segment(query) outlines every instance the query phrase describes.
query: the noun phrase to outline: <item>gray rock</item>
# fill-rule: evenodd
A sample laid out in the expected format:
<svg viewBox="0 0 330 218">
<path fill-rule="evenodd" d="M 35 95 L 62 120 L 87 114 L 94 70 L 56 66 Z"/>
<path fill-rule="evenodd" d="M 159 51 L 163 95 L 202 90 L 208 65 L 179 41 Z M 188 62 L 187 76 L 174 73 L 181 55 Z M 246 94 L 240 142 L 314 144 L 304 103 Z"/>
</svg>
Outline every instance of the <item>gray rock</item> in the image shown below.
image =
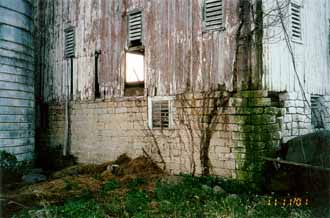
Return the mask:
<svg viewBox="0 0 330 218">
<path fill-rule="evenodd" d="M 172 175 L 168 176 L 162 179 L 162 183 L 163 182 L 176 185 L 182 183 L 183 179 L 183 177 L 181 176 Z"/>
<path fill-rule="evenodd" d="M 51 177 L 55 179 L 60 178 L 67 176 L 74 176 L 79 175 L 79 171 L 80 172 L 83 165 L 73 165 L 75 166 L 71 166 L 61 170 L 54 173 L 53 174 Z"/>
<path fill-rule="evenodd" d="M 210 191 L 212 188 L 204 184 L 200 187 L 205 191 Z"/>
<path fill-rule="evenodd" d="M 36 183 L 39 182 L 46 181 L 47 179 L 48 178 L 44 175 L 40 174 L 26 174 L 28 175 L 24 175 L 22 178 L 23 182 L 30 184 Z"/>
<path fill-rule="evenodd" d="M 230 193 L 229 198 L 235 199 L 238 199 L 240 197 L 236 194 L 231 194 Z"/>
<path fill-rule="evenodd" d="M 220 186 L 214 186 L 213 188 L 213 192 L 218 193 L 225 193 L 225 189 L 224 191 Z"/>
</svg>

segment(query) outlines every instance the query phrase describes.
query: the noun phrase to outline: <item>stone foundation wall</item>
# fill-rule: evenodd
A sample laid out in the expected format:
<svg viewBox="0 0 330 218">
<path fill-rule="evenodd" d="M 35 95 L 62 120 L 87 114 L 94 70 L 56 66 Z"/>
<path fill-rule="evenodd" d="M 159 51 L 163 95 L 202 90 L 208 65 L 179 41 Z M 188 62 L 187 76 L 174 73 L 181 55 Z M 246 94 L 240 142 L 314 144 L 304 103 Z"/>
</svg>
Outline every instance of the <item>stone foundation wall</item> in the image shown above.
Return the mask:
<svg viewBox="0 0 330 218">
<path fill-rule="evenodd" d="M 323 99 L 323 113 L 325 125 L 325 128 L 328 130 L 330 130 L 330 96 L 324 96 Z"/>
<path fill-rule="evenodd" d="M 266 91 L 246 91 L 238 93 L 217 92 L 210 95 L 190 93 L 176 96 L 173 105 L 172 115 L 173 119 L 173 126 L 169 129 L 148 129 L 148 102 L 146 97 L 136 98 L 118 98 L 111 101 L 71 102 L 70 111 L 70 137 L 71 153 L 76 156 L 80 162 L 91 162 L 98 163 L 115 159 L 121 154 L 126 153 L 130 156 L 149 155 L 170 173 L 194 173 L 198 175 L 202 173 L 201 149 L 208 148 L 210 173 L 214 175 L 243 179 L 251 178 L 254 172 L 262 170 L 262 162 L 261 157 L 270 155 L 278 148 L 281 137 L 281 133 L 284 109 L 274 106 Z M 64 138 L 64 105 L 49 105 L 48 127 L 45 136 L 46 144 L 50 146 L 63 144 Z M 210 140 L 207 147 L 202 137 L 207 131 Z M 224 101 L 214 110 L 215 103 L 219 98 Z"/>
<path fill-rule="evenodd" d="M 301 93 L 293 92 L 290 93 L 285 93 L 279 94 L 279 98 L 280 102 L 285 109 L 285 115 L 284 115 L 282 128 L 283 140 L 284 143 L 293 138 L 298 136 L 313 132 L 315 129 L 311 122 L 311 110 L 309 106 L 311 104 L 310 100 L 312 96 L 306 92 L 306 97 L 308 101 L 308 104 L 304 98 Z M 330 129 L 330 96 L 321 96 L 321 104 L 320 111 L 322 114 L 322 119 L 324 123 L 324 129 Z"/>
</svg>

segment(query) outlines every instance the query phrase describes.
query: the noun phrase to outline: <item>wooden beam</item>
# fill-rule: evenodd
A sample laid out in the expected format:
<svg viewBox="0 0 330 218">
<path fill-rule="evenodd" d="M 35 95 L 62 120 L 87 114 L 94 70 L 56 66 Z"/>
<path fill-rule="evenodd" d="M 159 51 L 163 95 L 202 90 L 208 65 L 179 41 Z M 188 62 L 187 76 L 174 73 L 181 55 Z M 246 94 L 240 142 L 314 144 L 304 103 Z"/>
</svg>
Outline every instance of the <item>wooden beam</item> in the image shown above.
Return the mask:
<svg viewBox="0 0 330 218">
<path fill-rule="evenodd" d="M 292 161 L 281 160 L 273 158 L 266 157 L 262 157 L 262 159 L 269 161 L 277 162 L 279 163 L 291 165 L 298 166 L 302 167 L 309 168 L 317 170 L 327 171 L 330 172 L 330 168 L 325 168 L 320 166 L 316 166 L 308 164 L 301 163 Z"/>
</svg>

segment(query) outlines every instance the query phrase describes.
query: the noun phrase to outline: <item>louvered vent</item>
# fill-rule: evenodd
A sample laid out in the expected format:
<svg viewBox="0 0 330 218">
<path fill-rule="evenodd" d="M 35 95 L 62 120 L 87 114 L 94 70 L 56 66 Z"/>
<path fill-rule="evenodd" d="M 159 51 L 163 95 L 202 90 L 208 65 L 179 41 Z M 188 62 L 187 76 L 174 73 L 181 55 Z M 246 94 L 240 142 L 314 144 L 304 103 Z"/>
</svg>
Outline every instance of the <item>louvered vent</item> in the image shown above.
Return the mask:
<svg viewBox="0 0 330 218">
<path fill-rule="evenodd" d="M 152 127 L 155 128 L 169 128 L 169 117 L 170 113 L 169 102 L 168 100 L 160 100 L 158 101 L 152 101 Z"/>
<path fill-rule="evenodd" d="M 204 7 L 204 25 L 206 30 L 213 30 L 222 29 L 223 27 L 223 0 L 205 0 Z"/>
<path fill-rule="evenodd" d="M 324 125 L 322 117 L 322 112 L 321 108 L 322 106 L 321 97 L 319 96 L 311 96 L 311 121 L 312 125 L 316 128 L 324 128 Z"/>
<path fill-rule="evenodd" d="M 67 58 L 74 57 L 75 51 L 75 35 L 74 28 L 70 27 L 70 28 L 65 29 L 65 57 Z"/>
<path fill-rule="evenodd" d="M 129 13 L 128 18 L 128 37 L 129 45 L 132 46 L 137 45 L 141 45 L 142 43 L 142 12 L 140 11 L 137 11 Z"/>
<path fill-rule="evenodd" d="M 301 21 L 301 7 L 299 5 L 292 3 L 291 4 L 291 24 L 292 38 L 294 39 L 301 40 L 302 38 Z"/>
</svg>

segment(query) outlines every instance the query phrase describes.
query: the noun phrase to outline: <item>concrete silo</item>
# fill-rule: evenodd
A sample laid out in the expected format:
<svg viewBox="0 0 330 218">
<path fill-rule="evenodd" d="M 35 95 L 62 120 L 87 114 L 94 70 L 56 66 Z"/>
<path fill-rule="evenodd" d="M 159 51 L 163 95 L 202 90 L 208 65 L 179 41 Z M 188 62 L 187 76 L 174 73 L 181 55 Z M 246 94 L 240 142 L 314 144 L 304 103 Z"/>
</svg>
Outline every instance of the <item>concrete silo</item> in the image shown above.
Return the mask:
<svg viewBox="0 0 330 218">
<path fill-rule="evenodd" d="M 32 33 L 33 24 L 32 17 L 32 5 L 31 0 L 0 0 L 0 150 L 5 150 L 15 155 L 20 160 L 30 160 L 33 158 L 34 146 L 34 124 L 35 120 L 34 103 L 34 69 L 33 65 L 34 61 Z"/>
</svg>

